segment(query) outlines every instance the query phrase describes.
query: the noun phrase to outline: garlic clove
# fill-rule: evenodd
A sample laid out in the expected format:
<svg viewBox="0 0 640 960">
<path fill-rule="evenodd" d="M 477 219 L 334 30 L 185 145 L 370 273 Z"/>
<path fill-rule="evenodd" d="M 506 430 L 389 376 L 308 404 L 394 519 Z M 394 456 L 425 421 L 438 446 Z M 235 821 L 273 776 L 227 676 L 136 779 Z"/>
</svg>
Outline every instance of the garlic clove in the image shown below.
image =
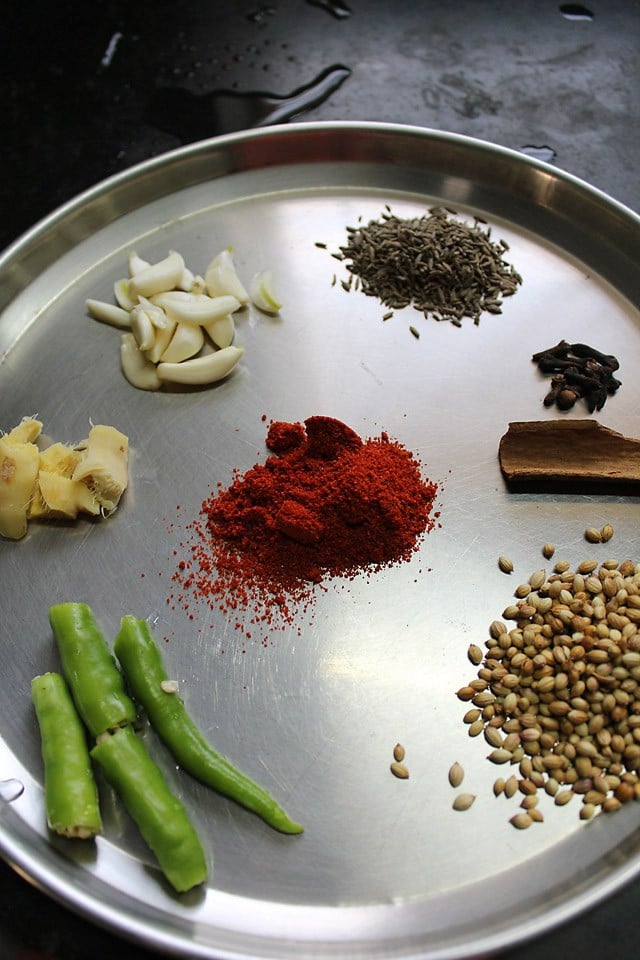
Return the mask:
<svg viewBox="0 0 640 960">
<path fill-rule="evenodd" d="M 121 335 L 120 354 L 121 369 L 124 375 L 131 385 L 139 389 L 154 391 L 160 389 L 161 383 L 156 370 L 156 365 L 148 360 L 140 350 L 133 334 L 129 333 Z"/>
<path fill-rule="evenodd" d="M 128 256 L 128 267 L 130 278 L 151 266 L 149 262 L 140 257 L 135 251 L 131 251 Z"/>
<path fill-rule="evenodd" d="M 211 297 L 226 295 L 231 295 L 236 297 L 240 304 L 246 304 L 249 300 L 249 295 L 237 273 L 231 250 L 227 248 L 214 257 L 205 271 L 205 282 L 207 291 Z"/>
<path fill-rule="evenodd" d="M 154 364 L 158 363 L 171 341 L 177 325 L 171 320 L 167 326 L 160 329 L 156 329 L 154 343 L 151 349 L 145 352 L 146 359 Z"/>
<path fill-rule="evenodd" d="M 223 348 L 229 346 L 233 341 L 235 333 L 235 323 L 232 315 L 230 314 L 203 325 L 212 342 L 219 348 Z"/>
<path fill-rule="evenodd" d="M 253 276 L 250 286 L 250 290 L 251 300 L 256 307 L 265 312 L 273 314 L 278 313 L 282 305 L 275 292 L 274 287 L 272 274 L 270 270 L 265 270 Z"/>
<path fill-rule="evenodd" d="M 92 318 L 106 323 L 121 329 L 127 329 L 131 327 L 130 313 L 121 307 L 113 304 L 93 299 L 86 299 L 86 309 Z"/>
<path fill-rule="evenodd" d="M 171 251 L 166 258 L 134 273 L 130 281 L 130 290 L 133 295 L 149 297 L 155 294 L 171 290 L 180 282 L 185 266 L 183 257 L 177 251 Z"/>
<path fill-rule="evenodd" d="M 195 325 L 203 325 L 222 318 L 227 314 L 235 312 L 240 307 L 240 303 L 235 297 L 228 295 L 213 298 L 205 295 L 198 296 L 178 291 L 173 291 L 159 294 L 151 299 L 156 306 L 161 306 L 169 316 L 178 323 L 183 323 Z"/>
<path fill-rule="evenodd" d="M 186 265 L 182 272 L 182 274 L 179 280 L 175 285 L 177 289 L 187 292 L 192 292 L 192 289 L 195 278 L 193 273 Z"/>
<path fill-rule="evenodd" d="M 136 298 L 131 296 L 129 284 L 129 278 L 124 277 L 114 283 L 114 294 L 117 305 L 122 309 L 128 312 L 132 310 L 136 302 Z"/>
<path fill-rule="evenodd" d="M 199 275 L 195 275 L 191 287 L 190 292 L 196 295 L 207 295 L 207 290 L 205 281 L 203 277 Z"/>
<path fill-rule="evenodd" d="M 139 299 L 141 305 L 149 317 L 153 326 L 160 330 L 170 328 L 173 330 L 176 322 L 169 318 L 161 307 L 156 305 L 149 299 L 141 296 Z"/>
<path fill-rule="evenodd" d="M 140 350 L 143 352 L 151 350 L 154 344 L 155 338 L 155 330 L 150 318 L 142 304 L 138 304 L 131 312 L 131 330 Z"/>
<path fill-rule="evenodd" d="M 192 385 L 203 385 L 215 382 L 224 378 L 233 370 L 244 352 L 244 348 L 231 345 L 212 353 L 178 363 L 160 363 L 157 368 L 157 374 L 161 379 L 177 383 Z"/>
<path fill-rule="evenodd" d="M 195 356 L 200 350 L 204 343 L 204 335 L 201 327 L 178 323 L 172 338 L 159 360 L 164 363 L 179 363 Z"/>
</svg>

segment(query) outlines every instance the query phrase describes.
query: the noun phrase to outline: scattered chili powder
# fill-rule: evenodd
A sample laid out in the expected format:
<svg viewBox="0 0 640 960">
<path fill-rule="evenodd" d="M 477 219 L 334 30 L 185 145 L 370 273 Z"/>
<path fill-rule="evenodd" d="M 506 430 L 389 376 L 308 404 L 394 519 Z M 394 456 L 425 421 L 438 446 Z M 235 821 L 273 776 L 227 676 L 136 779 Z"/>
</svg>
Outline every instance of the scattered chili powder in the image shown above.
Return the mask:
<svg viewBox="0 0 640 960">
<path fill-rule="evenodd" d="M 173 580 L 210 606 L 226 612 L 253 609 L 252 622 L 292 624 L 296 607 L 313 604 L 315 585 L 333 577 L 352 579 L 410 559 L 423 535 L 432 529 L 440 514 L 433 511 L 438 485 L 422 478 L 419 464 L 411 452 L 383 432 L 379 437 L 363 441 L 350 427 L 333 418 L 314 416 L 301 423 L 271 422 L 267 432 L 267 446 L 274 455 L 242 474 L 237 470 L 230 486 L 213 494 L 203 501 L 200 516 L 188 527 L 194 538 L 189 545 L 190 558 L 179 563 Z"/>
</svg>

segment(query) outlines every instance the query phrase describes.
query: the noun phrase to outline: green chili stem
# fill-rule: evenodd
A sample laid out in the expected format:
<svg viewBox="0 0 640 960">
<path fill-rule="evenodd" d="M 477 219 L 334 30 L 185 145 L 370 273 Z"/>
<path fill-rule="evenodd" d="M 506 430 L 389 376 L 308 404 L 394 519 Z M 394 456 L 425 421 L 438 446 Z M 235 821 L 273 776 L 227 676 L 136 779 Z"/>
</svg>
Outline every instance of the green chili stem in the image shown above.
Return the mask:
<svg viewBox="0 0 640 960">
<path fill-rule="evenodd" d="M 164 874 L 176 891 L 184 892 L 207 880 L 207 865 L 202 845 L 182 803 L 170 790 L 162 773 L 130 725 L 119 729 L 112 735 L 105 734 L 91 751 L 91 757 L 99 764 L 108 780 L 120 797 L 127 811 L 138 827 L 142 836 L 155 855 Z"/>
<path fill-rule="evenodd" d="M 151 724 L 181 767 L 197 779 L 261 817 L 267 824 L 287 834 L 302 833 L 303 827 L 293 821 L 269 793 L 237 768 L 208 743 L 189 715 L 182 701 L 176 693 L 164 692 L 161 684 L 168 679 L 159 649 L 154 641 L 147 622 L 131 616 L 124 616 L 113 646 L 132 694 L 145 710 Z"/>
<path fill-rule="evenodd" d="M 41 734 L 41 746 L 44 768 L 45 803 L 48 826 L 55 832 L 66 837 L 86 839 L 100 832 L 101 822 L 97 788 L 93 774 L 86 738 L 86 733 L 63 677 L 57 673 L 48 673 L 33 678 L 31 685 L 31 694 Z"/>
<path fill-rule="evenodd" d="M 122 676 L 98 626 L 90 608 L 84 603 L 68 602 L 52 606 L 49 611 L 49 617 L 60 655 L 63 673 L 69 685 L 77 709 L 86 726 L 94 738 L 106 731 L 136 721 L 136 707 L 126 692 Z"/>
</svg>

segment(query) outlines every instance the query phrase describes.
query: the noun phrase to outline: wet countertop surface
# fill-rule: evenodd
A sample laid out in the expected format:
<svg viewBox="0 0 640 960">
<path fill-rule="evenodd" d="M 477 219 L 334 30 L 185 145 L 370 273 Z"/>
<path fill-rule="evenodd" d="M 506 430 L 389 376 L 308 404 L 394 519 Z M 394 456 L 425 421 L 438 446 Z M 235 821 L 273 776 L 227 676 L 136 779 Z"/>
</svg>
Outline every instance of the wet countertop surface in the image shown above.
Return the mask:
<svg viewBox="0 0 640 960">
<path fill-rule="evenodd" d="M 25 8 L 13 3 L 3 16 L 2 57 L 3 125 L 0 248 L 5 248 L 55 208 L 106 177 L 186 143 L 259 123 L 309 121 L 394 121 L 468 135 L 528 153 L 586 181 L 640 213 L 640 57 L 640 2 L 617 0 L 583 5 L 531 0 L 513 2 L 349 0 L 348 5 L 327 0 L 281 0 L 227 4 L 146 2 L 46 3 L 41 0 Z M 57 904 L 5 864 L 0 864 L 0 957 L 15 960 L 85 960 L 114 950 L 122 960 L 149 960 L 154 954 L 96 927 Z M 602 960 L 631 954 L 638 944 L 640 879 L 587 914 L 504 955 L 526 960 L 575 955 Z"/>
</svg>

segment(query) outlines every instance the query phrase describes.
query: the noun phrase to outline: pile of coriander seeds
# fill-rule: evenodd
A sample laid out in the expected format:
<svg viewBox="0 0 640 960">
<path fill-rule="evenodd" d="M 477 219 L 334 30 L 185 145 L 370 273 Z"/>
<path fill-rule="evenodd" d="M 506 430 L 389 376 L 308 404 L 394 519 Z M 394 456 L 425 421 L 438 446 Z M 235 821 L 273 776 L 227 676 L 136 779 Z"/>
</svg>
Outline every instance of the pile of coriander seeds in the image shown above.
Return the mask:
<svg viewBox="0 0 640 960">
<path fill-rule="evenodd" d="M 574 570 L 567 561 L 556 561 L 552 571 L 538 570 L 515 590 L 515 599 L 491 625 L 482 660 L 474 643 L 469 649 L 469 660 L 478 667 L 477 676 L 457 692 L 458 699 L 470 703 L 464 718 L 471 736 L 482 735 L 491 748 L 487 758 L 511 773 L 494 781 L 494 794 L 510 797 L 522 794 L 521 810 L 509 821 L 520 830 L 544 819 L 537 805 L 541 791 L 551 796 L 557 806 L 580 803 L 580 819 L 588 820 L 599 812 L 613 812 L 632 799 L 640 799 L 640 565 L 628 560 L 582 561 Z"/>
</svg>

